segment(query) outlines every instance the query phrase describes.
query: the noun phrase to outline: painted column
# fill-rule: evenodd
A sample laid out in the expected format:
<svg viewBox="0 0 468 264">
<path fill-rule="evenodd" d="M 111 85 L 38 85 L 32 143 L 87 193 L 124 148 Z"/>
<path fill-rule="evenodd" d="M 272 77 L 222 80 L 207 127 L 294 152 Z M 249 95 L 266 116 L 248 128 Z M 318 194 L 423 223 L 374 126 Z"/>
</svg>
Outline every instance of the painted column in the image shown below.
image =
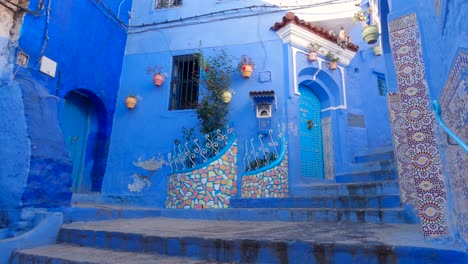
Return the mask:
<svg viewBox="0 0 468 264">
<path fill-rule="evenodd" d="M 397 76 L 397 81 L 400 98 L 402 117 L 405 122 L 405 132 L 408 145 L 408 155 L 414 177 L 421 221 L 424 237 L 433 239 L 449 237 L 447 206 L 447 194 L 441 167 L 441 161 L 434 128 L 434 117 L 430 107 L 430 102 L 422 53 L 420 34 L 418 27 L 416 14 L 411 14 L 395 19 L 389 23 L 390 33 L 390 39 Z"/>
</svg>

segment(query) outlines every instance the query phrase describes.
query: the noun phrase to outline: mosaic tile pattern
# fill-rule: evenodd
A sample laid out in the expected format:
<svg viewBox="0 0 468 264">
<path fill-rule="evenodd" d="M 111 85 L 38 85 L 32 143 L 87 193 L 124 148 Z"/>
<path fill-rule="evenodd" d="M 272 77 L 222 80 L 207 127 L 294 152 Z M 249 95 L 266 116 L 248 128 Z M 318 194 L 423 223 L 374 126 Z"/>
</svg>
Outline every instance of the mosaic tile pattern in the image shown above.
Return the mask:
<svg viewBox="0 0 468 264">
<path fill-rule="evenodd" d="M 442 110 L 442 118 L 448 127 L 461 138 L 464 142 L 468 142 L 468 52 L 460 52 L 453 63 L 450 74 L 442 92 L 440 103 Z M 439 134 L 444 162 L 444 169 L 449 178 L 449 182 L 454 196 L 454 204 L 453 208 L 456 224 L 461 236 L 468 246 L 468 163 L 468 155 L 457 145 L 449 144 L 447 134 L 441 131 Z"/>
<path fill-rule="evenodd" d="M 415 179 L 413 176 L 413 171 L 411 167 L 411 158 L 408 149 L 409 148 L 406 136 L 406 125 L 401 108 L 400 97 L 397 92 L 389 93 L 389 110 L 392 127 L 394 150 L 395 156 L 397 163 L 397 169 L 399 178 L 400 194 L 402 203 L 412 205 L 413 208 L 417 210 L 418 206 L 418 201 L 415 183 Z"/>
<path fill-rule="evenodd" d="M 246 198 L 279 198 L 288 197 L 288 157 L 287 153 L 286 153 L 281 163 L 277 166 L 269 170 L 264 171 L 249 175 L 243 176 L 242 181 L 242 186 L 241 197 Z"/>
<path fill-rule="evenodd" d="M 190 172 L 173 174 L 169 176 L 167 190 L 166 208 L 226 208 L 229 206 L 231 197 L 235 196 L 237 192 L 237 175 L 238 171 L 237 160 L 237 142 L 234 142 L 232 146 L 218 159 L 212 162 L 206 166 Z"/>
<path fill-rule="evenodd" d="M 322 130 L 323 150 L 323 154 L 325 173 L 325 179 L 330 180 L 334 180 L 335 178 L 334 165 L 334 156 L 333 145 L 332 130 L 331 117 L 325 117 L 323 118 L 322 119 Z"/>
<path fill-rule="evenodd" d="M 425 77 L 425 68 L 422 56 L 422 51 L 416 15 L 410 14 L 390 22 L 390 39 L 397 76 L 397 83 L 400 96 L 401 108 L 405 122 L 406 137 L 408 145 L 408 154 L 411 160 L 411 166 L 413 171 L 419 207 L 419 212 L 424 236 L 428 238 L 440 238 L 448 236 L 447 215 L 447 195 L 441 167 L 441 162 L 434 129 L 434 116 L 431 110 L 428 92 L 428 87 Z"/>
</svg>

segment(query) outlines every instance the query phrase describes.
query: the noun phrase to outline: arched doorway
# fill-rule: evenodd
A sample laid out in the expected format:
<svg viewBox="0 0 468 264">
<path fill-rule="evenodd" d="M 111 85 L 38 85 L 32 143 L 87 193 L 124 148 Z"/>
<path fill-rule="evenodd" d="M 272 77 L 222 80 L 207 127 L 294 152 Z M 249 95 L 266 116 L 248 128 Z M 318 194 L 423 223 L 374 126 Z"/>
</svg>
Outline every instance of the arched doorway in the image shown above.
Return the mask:
<svg viewBox="0 0 468 264">
<path fill-rule="evenodd" d="M 299 99 L 299 120 L 300 142 L 301 170 L 302 177 L 312 179 L 323 180 L 324 178 L 323 141 L 322 136 L 322 127 L 321 102 L 315 93 L 308 87 L 301 84 L 299 87 L 299 91 L 301 95 Z"/>
<path fill-rule="evenodd" d="M 63 112 L 60 124 L 64 137 L 66 147 L 73 165 L 72 176 L 72 191 L 75 193 L 87 193 L 93 191 L 95 170 L 96 150 L 96 135 L 98 135 L 99 127 L 98 112 L 92 100 L 85 94 L 78 91 L 71 91 L 65 97 Z"/>
</svg>

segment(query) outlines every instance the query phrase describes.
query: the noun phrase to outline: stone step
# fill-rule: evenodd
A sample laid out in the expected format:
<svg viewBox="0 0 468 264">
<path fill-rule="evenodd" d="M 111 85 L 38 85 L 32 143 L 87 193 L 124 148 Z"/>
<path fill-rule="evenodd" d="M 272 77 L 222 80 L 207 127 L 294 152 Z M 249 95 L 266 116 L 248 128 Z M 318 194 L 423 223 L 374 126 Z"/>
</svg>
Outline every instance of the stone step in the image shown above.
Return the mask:
<svg viewBox="0 0 468 264">
<path fill-rule="evenodd" d="M 230 209 L 167 209 L 162 212 L 162 217 L 199 219 L 212 220 L 260 221 L 275 221 L 298 222 L 325 222 L 332 223 L 341 222 L 364 223 L 414 223 L 418 220 L 409 215 L 405 210 L 400 208 L 380 209 L 365 208 L 357 209 L 314 208 L 234 208 Z"/>
<path fill-rule="evenodd" d="M 36 264 L 42 263 L 46 264 L 50 263 L 59 264 L 125 264 L 133 263 L 144 264 L 208 264 L 223 263 L 221 262 L 207 260 L 207 261 L 192 259 L 185 257 L 164 256 L 157 254 L 149 254 L 141 252 L 123 251 L 118 251 L 105 249 L 101 249 L 89 247 L 82 247 L 74 245 L 62 244 L 57 244 L 30 249 L 20 250 L 14 252 L 9 264 L 37 263 Z"/>
<path fill-rule="evenodd" d="M 361 163 L 379 161 L 393 161 L 394 159 L 394 154 L 393 149 L 387 149 L 389 150 L 385 150 L 373 153 L 367 153 L 362 155 L 358 155 L 354 156 L 353 161 L 356 163 Z"/>
<path fill-rule="evenodd" d="M 399 186 L 397 181 L 375 181 L 377 182 L 355 183 L 344 183 L 324 184 L 302 185 L 294 186 L 291 191 L 294 197 L 299 197 L 324 196 L 362 196 L 369 195 L 371 196 L 376 195 L 399 194 Z"/>
<path fill-rule="evenodd" d="M 109 204 L 75 204 L 70 207 L 62 209 L 64 217 L 64 222 L 68 222 L 98 220 L 128 219 L 151 217 L 161 217 L 161 209 L 159 208 L 140 207 L 128 206 L 121 206 Z"/>
<path fill-rule="evenodd" d="M 338 208 L 336 209 L 345 208 L 399 208 L 401 204 L 399 195 L 381 195 L 375 196 L 327 196 L 305 197 L 275 198 L 261 198 L 257 199 L 245 198 L 236 198 L 230 200 L 230 207 L 233 208 Z"/>
<path fill-rule="evenodd" d="M 89 222 L 79 222 L 63 225 L 57 242 L 76 246 L 115 250 L 117 251 L 187 257 L 203 260 L 240 263 L 407 263 L 467 263 L 468 255 L 459 244 L 445 245 L 424 241 L 421 226 L 408 224 L 392 225 L 340 223 L 249 222 L 237 221 L 217 221 L 163 218 L 146 218 L 141 219 Z"/>
<path fill-rule="evenodd" d="M 395 170 L 388 169 L 386 170 L 382 170 L 368 171 L 352 173 L 349 174 L 335 175 L 335 181 L 338 183 L 362 183 L 366 182 L 387 181 L 392 181 L 397 179 L 397 175 L 395 171 Z"/>
<path fill-rule="evenodd" d="M 366 223 L 414 223 L 418 220 L 402 208 L 370 208 L 348 209 L 324 208 L 237 208 L 215 209 L 206 208 L 204 209 L 150 209 L 153 211 L 159 211 L 156 217 L 164 217 L 184 219 L 221 220 L 248 221 L 274 221 L 297 222 L 308 222 L 312 221 L 319 222 L 343 222 Z M 97 209 L 92 207 L 80 208 L 78 207 L 76 212 L 72 211 L 73 218 L 65 213 L 64 220 L 66 222 L 106 220 L 113 219 L 129 219 L 124 215 L 135 215 L 129 213 L 120 215 L 114 212 L 132 210 L 127 208 L 124 209 L 111 206 L 106 210 L 107 214 L 94 217 L 94 213 Z M 103 210 L 101 205 L 98 210 Z M 86 211 L 90 211 L 90 213 L 82 213 Z M 105 216 L 103 219 L 99 216 Z"/>
</svg>

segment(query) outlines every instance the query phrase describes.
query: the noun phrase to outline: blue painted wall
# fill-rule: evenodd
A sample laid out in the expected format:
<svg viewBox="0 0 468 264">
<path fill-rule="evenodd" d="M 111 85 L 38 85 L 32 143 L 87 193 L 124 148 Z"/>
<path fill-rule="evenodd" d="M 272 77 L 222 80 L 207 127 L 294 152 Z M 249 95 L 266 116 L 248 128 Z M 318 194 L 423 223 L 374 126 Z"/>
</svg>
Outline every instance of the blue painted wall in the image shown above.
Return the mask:
<svg viewBox="0 0 468 264">
<path fill-rule="evenodd" d="M 0 194 L 0 228 L 1 232 L 0 239 L 9 233 L 6 227 L 14 225 L 20 219 L 21 198 L 23 190 L 29 171 L 30 153 L 31 151 L 29 138 L 28 138 L 21 90 L 17 83 L 11 82 L 13 63 L 13 39 L 18 36 L 18 28 L 14 26 L 22 17 L 13 15 L 15 14 L 2 6 L 0 9 L 0 47 L 2 51 L 0 55 L 0 114 L 2 117 L 0 121 L 0 143 L 2 146 L 0 149 L 0 156 L 2 160 L 0 167 L 0 187 L 2 191 Z"/>
<path fill-rule="evenodd" d="M 120 9 L 120 19 L 127 23 L 131 1 L 64 1 L 44 0 L 44 9 L 40 8 L 41 0 L 30 0 L 29 9 L 39 11 L 38 15 L 26 14 L 22 23 L 18 44 L 10 46 L 11 52 L 1 60 L 6 60 L 13 69 L 2 71 L 3 81 L 0 93 L 2 99 L 8 96 L 10 101 L 1 100 L 0 111 L 2 116 L 0 138 L 3 146 L 0 155 L 3 161 L 0 167 L 0 184 L 3 191 L 0 195 L 2 213 L 1 217 L 11 218 L 3 222 L 10 223 L 17 221 L 21 207 L 57 207 L 69 205 L 71 196 L 70 188 L 71 184 L 70 172 L 72 168 L 64 143 L 63 135 L 59 126 L 64 97 L 69 91 L 78 89 L 92 100 L 99 112 L 100 132 L 91 137 L 96 148 L 90 151 L 98 159 L 94 161 L 95 183 L 94 190 L 99 190 L 105 170 L 112 120 L 126 40 L 126 32 L 98 2 L 106 3 L 115 15 Z M 42 54 L 58 63 L 55 79 L 38 71 Z M 29 55 L 28 67 L 19 67 L 13 63 L 17 51 L 21 51 Z M 10 212 L 4 216 L 4 209 Z M 11 76 L 15 77 L 10 81 Z"/>
<path fill-rule="evenodd" d="M 170 78 L 160 87 L 155 87 L 145 69 L 150 65 L 162 65 L 164 72 L 171 76 L 172 56 L 194 53 L 202 51 L 207 57 L 223 49 L 234 57 L 232 64 L 236 66 L 241 55 L 250 55 L 256 64 L 256 68 L 251 79 L 243 79 L 239 73 L 234 74 L 231 86 L 235 93 L 229 107 L 229 119 L 235 128 L 242 146 L 244 141 L 257 136 L 257 124 L 248 91 L 275 90 L 278 100 L 278 108 L 273 111 L 273 126 L 280 124 L 290 134 L 288 123 L 295 120 L 298 96 L 293 94 L 290 49 L 270 28 L 286 14 L 285 10 L 269 8 L 249 8 L 225 12 L 220 11 L 248 6 L 269 4 L 268 1 L 207 1 L 202 7 L 197 1 L 185 0 L 182 7 L 157 10 L 152 9 L 153 1 L 147 0 L 134 3 L 130 28 L 117 101 L 107 169 L 103 185 L 103 195 L 131 200 L 138 199 L 142 204 L 162 206 L 165 198 L 167 169 L 160 169 L 151 180 L 151 186 L 139 192 L 131 192 L 128 187 L 134 174 L 143 172 L 132 163 L 148 160 L 153 157 L 166 158 L 166 154 L 171 151 L 175 139 L 182 139 L 182 128 L 197 127 L 196 113 L 192 110 L 168 111 Z M 376 72 L 385 73 L 383 59 L 374 57 L 367 44 L 361 43 L 361 30 L 357 25 L 351 33 L 355 42 L 362 47 L 345 71 L 348 93 L 348 109 L 323 114 L 332 117 L 336 126 L 333 130 L 336 150 L 336 173 L 349 173 L 362 168 L 352 163 L 354 155 L 392 145 L 385 96 L 378 96 Z M 325 84 L 335 86 L 333 103 L 340 104 L 344 101 L 337 92 L 342 86 L 340 73 L 327 70 L 324 74 Z M 366 129 L 350 128 L 347 124 L 347 113 L 365 115 Z M 142 97 L 134 110 L 125 108 L 124 100 L 130 94 L 136 94 Z M 291 152 L 290 174 L 294 175 L 301 171 Z M 288 137 L 289 149 L 297 149 L 299 143 L 298 139 Z M 271 81 L 259 82 L 259 73 L 271 73 Z M 298 60 L 301 68 L 310 67 L 302 57 Z M 211 12 L 218 12 L 209 16 L 194 18 L 190 17 Z M 243 147 L 239 147 L 239 157 L 243 156 Z"/>
</svg>

